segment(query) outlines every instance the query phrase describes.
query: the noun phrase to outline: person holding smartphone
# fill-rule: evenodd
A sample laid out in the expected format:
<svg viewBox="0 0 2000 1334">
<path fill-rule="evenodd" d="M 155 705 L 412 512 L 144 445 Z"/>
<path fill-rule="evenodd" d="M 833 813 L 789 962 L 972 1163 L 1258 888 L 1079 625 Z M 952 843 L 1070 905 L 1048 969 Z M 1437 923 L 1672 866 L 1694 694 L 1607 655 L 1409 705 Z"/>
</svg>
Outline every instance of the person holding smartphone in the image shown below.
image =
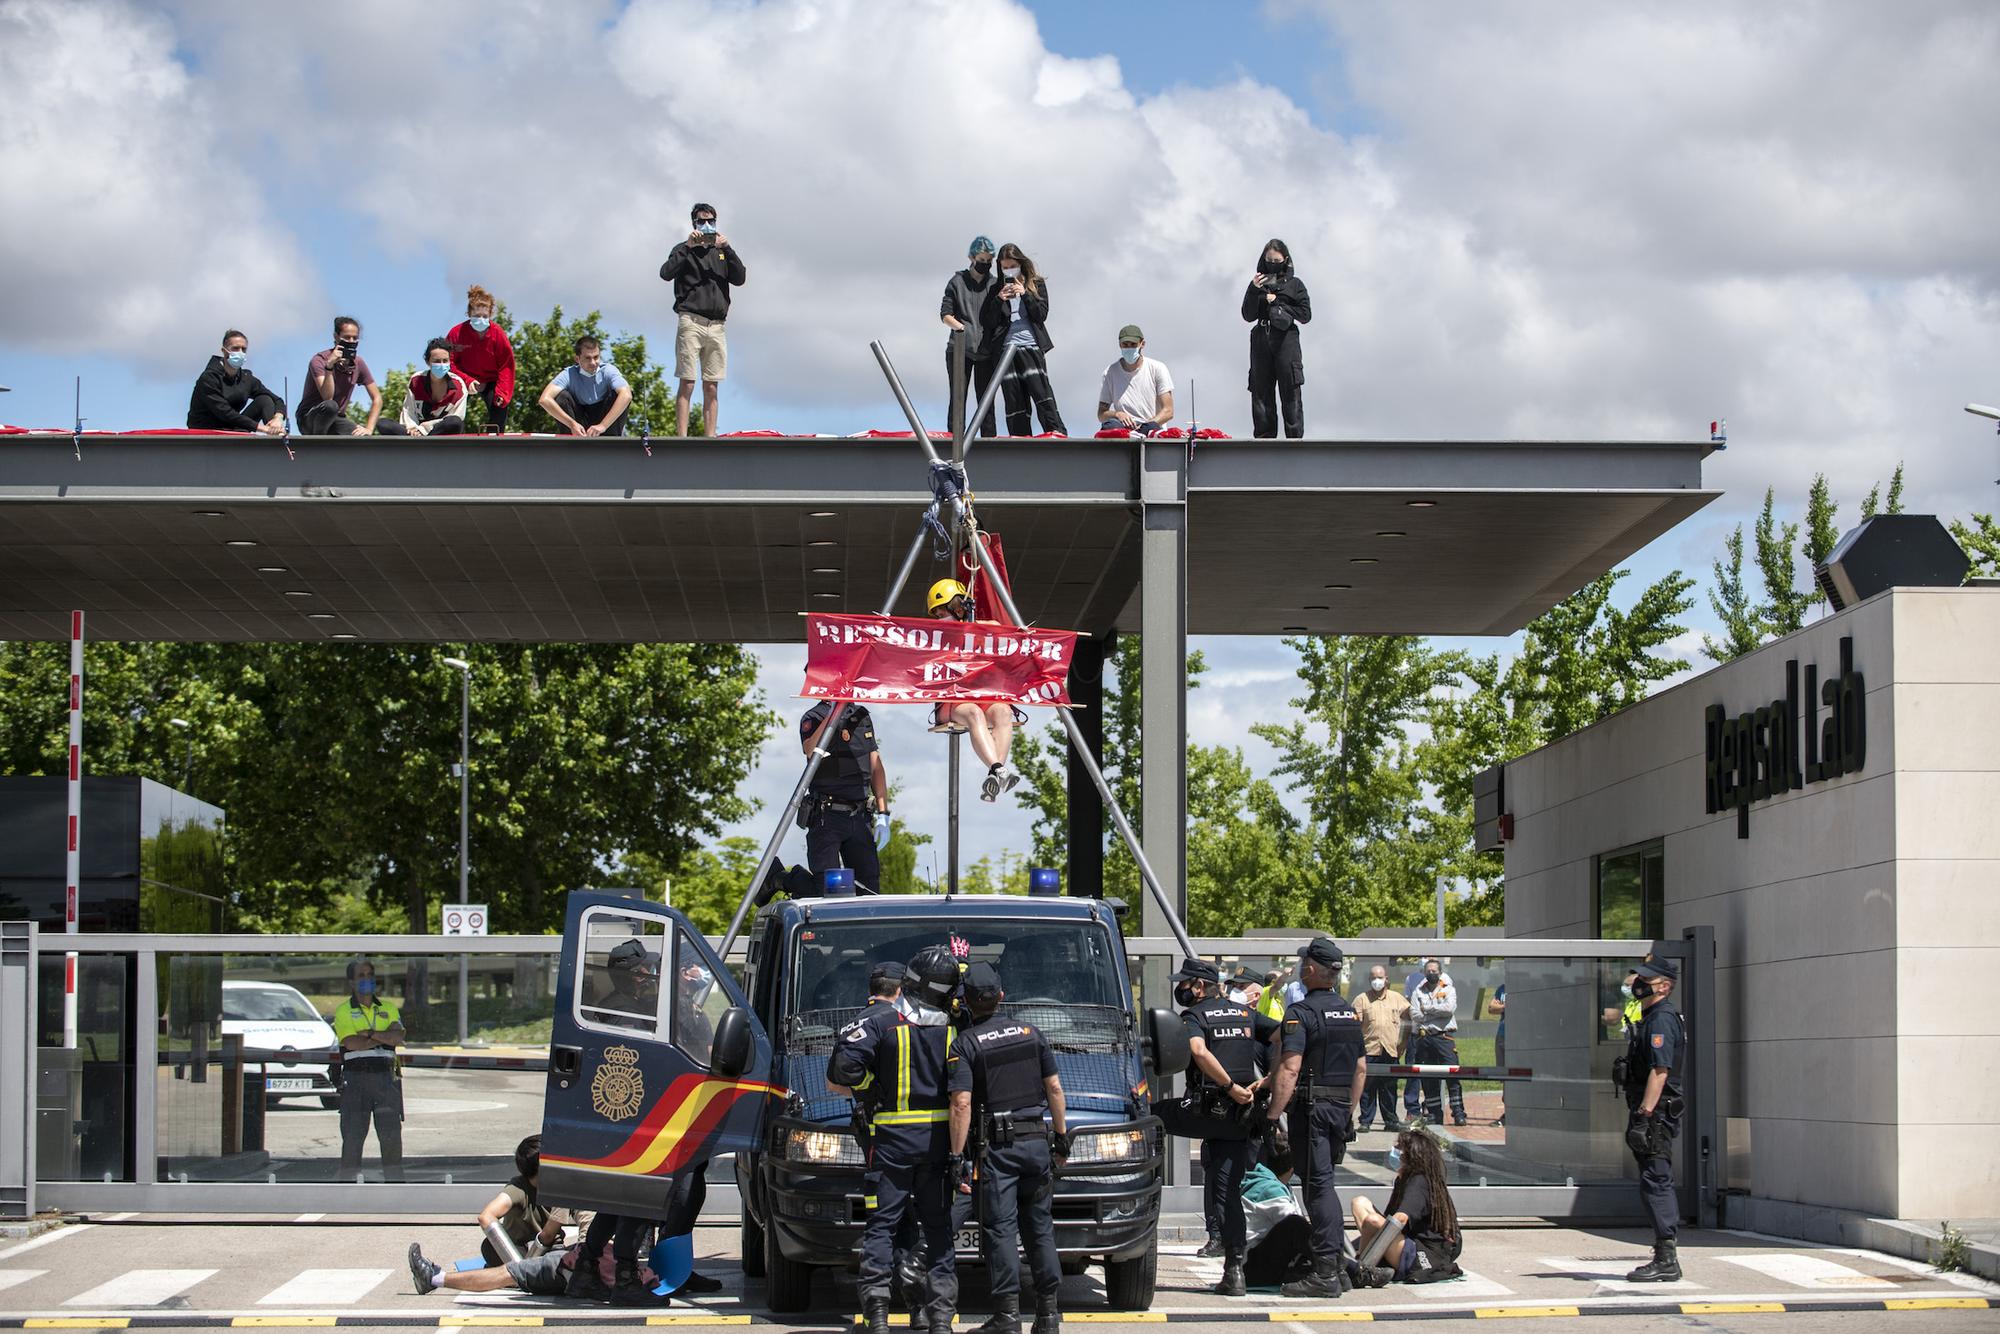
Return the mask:
<svg viewBox="0 0 2000 1334">
<path fill-rule="evenodd" d="M 1242 317 L 1251 324 L 1249 390 L 1252 397 L 1253 434 L 1257 438 L 1276 438 L 1281 403 L 1285 437 L 1295 439 L 1303 437 L 1302 383 L 1303 369 L 1298 326 L 1311 320 L 1310 297 L 1304 284 L 1295 276 L 1289 249 L 1283 241 L 1273 237 L 1267 244 L 1242 300 Z"/>
<path fill-rule="evenodd" d="M 716 208 L 699 202 L 691 210 L 692 229 L 684 240 L 674 246 L 660 269 L 660 278 L 674 285 L 674 309 L 678 317 L 676 344 L 676 372 L 679 382 L 676 402 L 675 435 L 686 435 L 693 390 L 697 377 L 703 386 L 703 432 L 711 437 L 718 433 L 720 384 L 726 372 L 727 353 L 725 327 L 731 300 L 730 287 L 744 285 L 748 273 L 737 250 L 719 228 Z"/>
<path fill-rule="evenodd" d="M 333 345 L 310 358 L 305 388 L 302 392 L 296 418 L 301 435 L 348 436 L 355 434 L 374 434 L 381 415 L 383 397 L 369 367 L 357 352 L 362 329 L 359 320 L 342 314 L 333 320 Z M 371 401 L 364 422 L 358 426 L 347 416 L 347 404 L 358 386 L 366 389 Z"/>
<path fill-rule="evenodd" d="M 1033 434 L 1033 418 L 1038 413 L 1044 434 L 1066 435 L 1047 372 L 1045 353 L 1053 347 L 1046 326 L 1049 311 L 1047 287 L 1031 260 L 1014 243 L 1005 243 L 998 249 L 1000 288 L 982 309 L 982 346 L 997 350 L 1006 345 L 1015 348 L 1013 359 L 1001 385 L 1010 436 L 1023 437 Z"/>
</svg>

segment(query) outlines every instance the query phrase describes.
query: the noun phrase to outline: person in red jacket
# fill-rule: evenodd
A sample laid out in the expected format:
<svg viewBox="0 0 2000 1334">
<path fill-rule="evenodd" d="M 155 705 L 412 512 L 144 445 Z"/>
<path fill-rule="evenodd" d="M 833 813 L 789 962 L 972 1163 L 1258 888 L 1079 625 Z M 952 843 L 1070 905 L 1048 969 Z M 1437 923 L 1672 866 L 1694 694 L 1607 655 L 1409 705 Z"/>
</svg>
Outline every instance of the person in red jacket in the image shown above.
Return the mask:
<svg viewBox="0 0 2000 1334">
<path fill-rule="evenodd" d="M 469 381 L 472 393 L 485 401 L 489 427 L 504 433 L 515 390 L 515 354 L 506 332 L 493 319 L 496 303 L 490 292 L 475 283 L 467 291 L 467 319 L 450 329 L 445 337 L 452 345 L 453 369 Z"/>
</svg>

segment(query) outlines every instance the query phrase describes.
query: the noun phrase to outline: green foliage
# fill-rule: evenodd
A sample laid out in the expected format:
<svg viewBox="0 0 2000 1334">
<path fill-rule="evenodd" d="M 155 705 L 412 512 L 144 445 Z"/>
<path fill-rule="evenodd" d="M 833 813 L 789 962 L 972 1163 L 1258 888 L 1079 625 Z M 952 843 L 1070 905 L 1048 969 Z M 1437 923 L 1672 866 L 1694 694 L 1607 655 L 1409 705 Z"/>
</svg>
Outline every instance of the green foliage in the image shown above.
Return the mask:
<svg viewBox="0 0 2000 1334">
<path fill-rule="evenodd" d="M 1953 534 L 1972 562 L 1968 577 L 2000 577 L 2000 527 L 1993 514 L 1973 513 L 1968 520 L 1954 520 L 1950 526 Z"/>
<path fill-rule="evenodd" d="M 1890 481 L 1886 504 L 1881 501 L 1881 484 L 1877 483 L 1863 500 L 1860 511 L 1863 520 L 1875 517 L 1878 512 L 1893 515 L 1903 513 L 1904 465 L 1899 461 Z"/>
<path fill-rule="evenodd" d="M 1774 514 L 1775 490 L 1767 487 L 1764 504 L 1755 529 L 1756 558 L 1765 591 L 1765 602 L 1759 610 L 1766 631 L 1774 635 L 1789 634 L 1803 627 L 1806 614 L 1816 600 L 1816 589 L 1801 590 L 1796 586 L 1795 553 L 1799 530 L 1798 523 L 1778 523 Z"/>
<path fill-rule="evenodd" d="M 1703 638 L 1703 653 L 1716 662 L 1727 662 L 1760 646 L 1763 637 L 1761 617 L 1746 588 L 1743 569 L 1744 557 L 1743 528 L 1739 523 L 1725 542 L 1725 557 L 1714 561 L 1712 568 L 1713 586 L 1708 594 L 1709 604 L 1724 630 L 1720 642 L 1706 634 Z"/>
<path fill-rule="evenodd" d="M 929 885 L 919 879 L 917 868 L 919 849 L 933 841 L 931 835 L 913 832 L 896 813 L 901 785 L 891 785 L 891 840 L 879 853 L 881 876 L 880 893 L 905 893 L 926 890 Z"/>
<path fill-rule="evenodd" d="M 1809 491 L 1806 515 L 1806 531 L 1805 562 L 1810 567 L 1815 568 L 1824 563 L 1841 537 L 1837 524 L 1837 506 L 1830 496 L 1830 488 L 1823 474 L 1816 474 Z M 1823 602 L 1824 598 L 1815 585 L 1813 596 L 1815 602 Z"/>
<path fill-rule="evenodd" d="M 1940 1225 L 1940 1235 L 1937 1247 L 1936 1269 L 1942 1272 L 1960 1272 L 1968 1268 L 1971 1258 L 1971 1243 L 1966 1234 L 1946 1220 L 1941 1220 Z"/>
</svg>

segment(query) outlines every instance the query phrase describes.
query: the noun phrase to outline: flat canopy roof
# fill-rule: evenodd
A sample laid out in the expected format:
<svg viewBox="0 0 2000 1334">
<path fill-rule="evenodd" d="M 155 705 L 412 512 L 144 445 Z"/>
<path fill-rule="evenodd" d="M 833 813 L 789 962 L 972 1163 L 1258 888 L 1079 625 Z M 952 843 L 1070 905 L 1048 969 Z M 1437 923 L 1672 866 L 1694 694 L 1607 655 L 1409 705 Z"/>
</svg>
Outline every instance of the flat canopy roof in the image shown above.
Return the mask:
<svg viewBox="0 0 2000 1334">
<path fill-rule="evenodd" d="M 805 610 L 876 611 L 928 503 L 924 460 L 912 439 L 728 439 L 687 441 L 513 437 L 293 439 L 251 437 L 87 436 L 35 435 L 0 437 L 0 639 L 65 638 L 69 609 L 85 609 L 91 639 L 222 641 L 799 641 Z M 1715 498 L 1699 476 L 1709 442 L 1202 441 L 1186 464 L 1188 632 L 1198 634 L 1361 633 L 1508 634 Z M 1081 439 L 977 441 L 967 465 L 982 523 L 1001 536 L 1021 612 L 1034 623 L 1099 633 L 1139 628 L 1142 442 Z M 938 574 L 926 554 L 896 612 L 920 615 L 923 588 Z"/>
</svg>

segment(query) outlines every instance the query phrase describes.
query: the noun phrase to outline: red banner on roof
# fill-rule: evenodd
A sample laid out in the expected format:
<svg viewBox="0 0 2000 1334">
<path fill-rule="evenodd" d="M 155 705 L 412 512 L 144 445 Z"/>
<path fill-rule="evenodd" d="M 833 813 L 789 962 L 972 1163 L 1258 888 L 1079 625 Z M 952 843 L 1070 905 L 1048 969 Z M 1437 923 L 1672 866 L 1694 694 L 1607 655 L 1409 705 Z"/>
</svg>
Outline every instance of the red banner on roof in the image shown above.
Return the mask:
<svg viewBox="0 0 2000 1334">
<path fill-rule="evenodd" d="M 927 619 L 816 613 L 807 617 L 807 667 L 802 696 L 883 704 L 953 702 L 1002 702 L 1028 706 L 1064 706 L 1070 704 L 1065 688 L 1076 636 L 1074 631 L 1027 629 L 987 622 L 962 623 Z"/>
</svg>

